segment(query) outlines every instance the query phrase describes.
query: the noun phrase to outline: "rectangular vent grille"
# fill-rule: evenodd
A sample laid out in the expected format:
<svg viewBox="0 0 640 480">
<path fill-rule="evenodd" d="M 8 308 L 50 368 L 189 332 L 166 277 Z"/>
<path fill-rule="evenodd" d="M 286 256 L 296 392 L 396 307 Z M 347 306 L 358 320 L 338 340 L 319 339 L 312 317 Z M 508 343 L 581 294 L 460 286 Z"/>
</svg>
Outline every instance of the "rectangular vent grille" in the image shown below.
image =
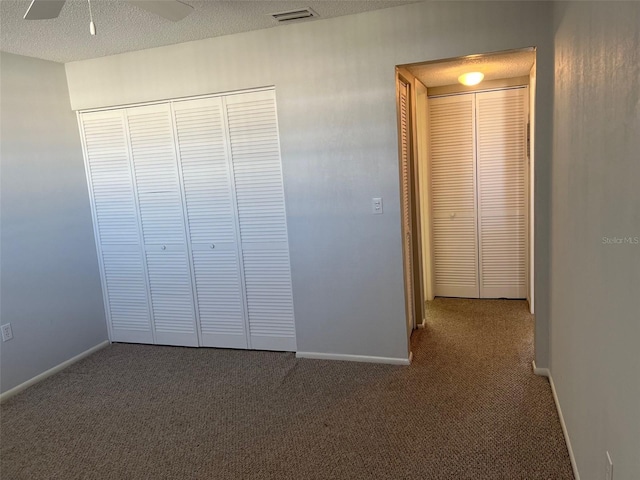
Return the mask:
<svg viewBox="0 0 640 480">
<path fill-rule="evenodd" d="M 283 12 L 271 14 L 272 18 L 276 20 L 279 23 L 288 23 L 298 21 L 305 20 L 318 17 L 318 14 L 310 8 L 301 9 Z"/>
</svg>

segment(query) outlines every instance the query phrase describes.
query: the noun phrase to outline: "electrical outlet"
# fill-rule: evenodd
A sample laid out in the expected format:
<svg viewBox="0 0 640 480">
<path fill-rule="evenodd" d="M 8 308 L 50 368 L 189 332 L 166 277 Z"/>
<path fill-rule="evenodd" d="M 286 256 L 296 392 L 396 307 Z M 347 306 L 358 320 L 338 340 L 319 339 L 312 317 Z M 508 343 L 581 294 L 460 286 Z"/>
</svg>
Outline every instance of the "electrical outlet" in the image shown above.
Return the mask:
<svg viewBox="0 0 640 480">
<path fill-rule="evenodd" d="M 605 479 L 608 480 L 613 480 L 613 464 L 612 460 L 608 451 L 606 453 L 607 460 L 606 469 L 606 475 Z"/>
<path fill-rule="evenodd" d="M 13 337 L 12 331 L 10 322 L 0 327 L 2 336 L 2 341 L 5 342 L 12 339 Z"/>
</svg>

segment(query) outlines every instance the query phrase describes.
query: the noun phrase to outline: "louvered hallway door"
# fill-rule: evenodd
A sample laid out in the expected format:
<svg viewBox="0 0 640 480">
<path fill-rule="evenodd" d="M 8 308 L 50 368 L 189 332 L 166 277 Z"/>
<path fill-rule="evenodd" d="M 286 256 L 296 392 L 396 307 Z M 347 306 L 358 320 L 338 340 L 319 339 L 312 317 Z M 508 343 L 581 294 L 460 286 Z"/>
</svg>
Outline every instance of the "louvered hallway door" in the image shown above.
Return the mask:
<svg viewBox="0 0 640 480">
<path fill-rule="evenodd" d="M 150 307 L 148 299 L 146 268 L 143 245 L 135 196 L 127 139 L 124 110 L 84 113 L 80 118 L 87 176 L 90 195 L 99 261 L 101 269 L 104 299 L 111 340 L 117 342 L 154 343 Z"/>
<path fill-rule="evenodd" d="M 475 104 L 473 95 L 459 95 L 429 99 L 431 170 L 432 220 L 434 271 L 435 275 L 434 292 L 436 296 L 479 298 L 477 226 L 475 136 Z"/>
<path fill-rule="evenodd" d="M 199 344 L 197 331 L 182 200 L 174 140 L 174 135 L 169 104 L 160 104 L 125 109 L 139 212 L 141 222 L 156 344 L 195 346 Z"/>
<path fill-rule="evenodd" d="M 526 188 L 525 184 L 526 154 L 526 89 L 516 89 L 476 93 L 477 113 L 478 228 L 479 232 L 479 252 L 480 296 L 484 298 L 526 298 Z"/>
<path fill-rule="evenodd" d="M 409 127 L 410 123 L 409 96 L 409 85 L 400 80 L 399 100 L 400 112 L 401 187 L 402 201 L 402 221 L 405 287 L 406 294 L 407 324 L 408 331 L 411 331 L 416 323 L 415 314 L 414 281 L 413 262 L 414 264 L 413 252 L 411 212 L 411 184 L 412 180 L 411 176 L 410 157 L 410 136 Z"/>
<path fill-rule="evenodd" d="M 526 298 L 526 292 L 526 138 L 527 88 L 514 89 L 432 98 L 429 103 L 431 161 L 432 165 L 431 186 L 434 250 L 435 296 L 478 298 Z"/>
<path fill-rule="evenodd" d="M 291 276 L 279 139 L 274 91 L 227 95 L 223 100 L 225 108 L 239 225 L 248 321 L 248 342 L 251 349 L 296 351 L 296 343 Z"/>
</svg>

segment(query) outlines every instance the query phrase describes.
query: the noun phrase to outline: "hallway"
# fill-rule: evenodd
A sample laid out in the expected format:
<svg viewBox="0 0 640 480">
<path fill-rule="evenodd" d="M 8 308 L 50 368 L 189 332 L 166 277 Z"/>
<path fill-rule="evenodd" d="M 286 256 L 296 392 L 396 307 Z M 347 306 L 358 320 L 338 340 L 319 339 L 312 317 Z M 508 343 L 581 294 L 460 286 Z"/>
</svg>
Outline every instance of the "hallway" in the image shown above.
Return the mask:
<svg viewBox="0 0 640 480">
<path fill-rule="evenodd" d="M 435 422 L 441 426 L 426 435 L 442 435 L 435 443 L 438 451 L 461 459 L 467 463 L 463 478 L 501 479 L 550 478 L 557 480 L 574 478 L 548 380 L 532 373 L 534 321 L 525 300 L 437 298 L 426 305 L 426 329 L 414 331 L 412 338 L 413 365 L 422 371 L 419 379 L 425 426 Z"/>
</svg>

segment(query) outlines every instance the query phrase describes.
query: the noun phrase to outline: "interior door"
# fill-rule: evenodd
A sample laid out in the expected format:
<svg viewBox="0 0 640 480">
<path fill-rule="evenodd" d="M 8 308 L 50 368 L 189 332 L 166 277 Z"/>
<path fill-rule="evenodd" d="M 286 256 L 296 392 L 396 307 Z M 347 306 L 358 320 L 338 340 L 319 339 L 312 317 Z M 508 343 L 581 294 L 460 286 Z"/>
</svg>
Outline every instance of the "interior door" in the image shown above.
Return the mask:
<svg viewBox="0 0 640 480">
<path fill-rule="evenodd" d="M 93 213 L 98 255 L 101 266 L 105 303 L 111 341 L 118 342 L 154 343 L 144 258 L 144 250 L 140 230 L 126 134 L 124 113 L 121 109 L 111 111 L 84 113 L 80 115 L 81 132 L 85 151 L 85 161 Z"/>
<path fill-rule="evenodd" d="M 407 333 L 409 337 L 416 324 L 416 316 L 414 282 L 414 259 L 412 223 L 412 211 L 411 207 L 412 191 L 410 130 L 409 84 L 399 77 L 399 117 L 400 139 L 400 163 L 402 210 L 402 225 L 404 260 L 404 276 L 407 317 Z"/>
<path fill-rule="evenodd" d="M 125 110 L 144 246 L 156 343 L 171 345 L 197 346 L 199 342 L 196 321 L 183 211 L 182 196 L 178 174 L 174 136 L 169 103 L 129 108 Z"/>
<path fill-rule="evenodd" d="M 196 306 L 199 320 L 201 345 L 209 347 L 247 348 L 246 319 L 238 236 L 239 236 L 233 184 L 223 111 L 223 103 L 220 97 L 174 102 L 173 107 L 181 177 L 183 185 L 197 301 Z"/>
<path fill-rule="evenodd" d="M 223 99 L 228 131 L 239 224 L 249 332 L 249 347 L 254 349 L 296 351 L 296 343 L 292 289 L 283 182 L 275 99 L 274 91 L 259 92 L 230 95 Z"/>
<path fill-rule="evenodd" d="M 527 294 L 527 256 L 526 239 L 527 231 L 526 172 L 527 166 L 526 145 L 526 116 L 527 88 L 512 89 L 477 93 L 477 146 L 479 250 L 480 294 L 481 298 L 525 298 Z"/>
<path fill-rule="evenodd" d="M 478 267 L 476 180 L 475 129 L 475 107 L 474 94 L 434 98 L 429 100 L 431 171 L 432 235 L 434 276 L 434 296 L 476 298 L 480 297 Z"/>
</svg>

